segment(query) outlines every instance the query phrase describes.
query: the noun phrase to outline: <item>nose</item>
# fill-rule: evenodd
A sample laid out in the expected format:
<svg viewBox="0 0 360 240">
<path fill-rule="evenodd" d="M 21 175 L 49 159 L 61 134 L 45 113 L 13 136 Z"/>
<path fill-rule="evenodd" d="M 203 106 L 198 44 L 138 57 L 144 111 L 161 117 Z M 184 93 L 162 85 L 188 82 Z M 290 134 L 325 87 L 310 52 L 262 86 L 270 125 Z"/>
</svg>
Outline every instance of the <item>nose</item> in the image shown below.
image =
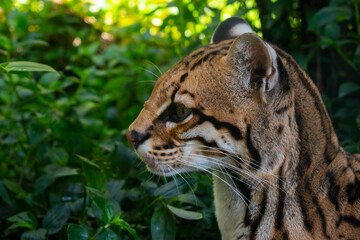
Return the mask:
<svg viewBox="0 0 360 240">
<path fill-rule="evenodd" d="M 144 134 L 139 132 L 135 130 L 128 130 L 126 134 L 126 136 L 128 140 L 131 144 L 133 147 L 133 148 L 137 149 L 139 145 L 149 138 L 150 136 L 150 134 Z"/>
</svg>

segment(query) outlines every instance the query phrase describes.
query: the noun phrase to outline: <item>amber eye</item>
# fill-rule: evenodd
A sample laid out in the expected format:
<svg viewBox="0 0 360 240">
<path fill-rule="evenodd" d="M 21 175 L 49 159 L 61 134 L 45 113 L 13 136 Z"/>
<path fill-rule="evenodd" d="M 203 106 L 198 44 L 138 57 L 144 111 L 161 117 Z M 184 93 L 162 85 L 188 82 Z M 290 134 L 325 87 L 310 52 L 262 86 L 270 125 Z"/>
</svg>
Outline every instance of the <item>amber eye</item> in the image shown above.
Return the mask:
<svg viewBox="0 0 360 240">
<path fill-rule="evenodd" d="M 171 120 L 175 122 L 180 122 L 182 121 L 192 113 L 192 109 L 188 108 L 181 104 L 174 104 L 172 113 Z"/>
</svg>

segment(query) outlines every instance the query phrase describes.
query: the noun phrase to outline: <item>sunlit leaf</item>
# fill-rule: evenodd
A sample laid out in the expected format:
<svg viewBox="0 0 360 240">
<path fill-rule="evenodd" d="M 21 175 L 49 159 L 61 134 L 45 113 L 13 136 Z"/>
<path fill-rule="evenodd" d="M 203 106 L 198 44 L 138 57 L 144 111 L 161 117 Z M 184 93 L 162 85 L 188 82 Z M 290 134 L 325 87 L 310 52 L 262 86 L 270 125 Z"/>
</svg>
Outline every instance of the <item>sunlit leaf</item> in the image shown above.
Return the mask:
<svg viewBox="0 0 360 240">
<path fill-rule="evenodd" d="M 24 227 L 32 230 L 36 228 L 38 224 L 36 217 L 30 212 L 22 212 L 20 213 L 15 215 L 7 219 L 9 222 L 13 222 L 13 224 L 7 229 L 14 229 L 20 227 Z"/>
<path fill-rule="evenodd" d="M 13 46 L 16 47 L 25 46 L 40 45 L 45 46 L 49 46 L 48 43 L 42 40 L 38 40 L 34 39 L 36 40 L 29 40 L 21 42 L 18 43 Z"/>
<path fill-rule="evenodd" d="M 29 71 L 34 72 L 38 71 L 42 71 L 57 72 L 53 68 L 47 65 L 33 62 L 21 61 L 14 61 L 16 62 L 11 62 L 1 63 L 0 66 L 4 68 L 8 73 L 14 72 Z"/>
</svg>

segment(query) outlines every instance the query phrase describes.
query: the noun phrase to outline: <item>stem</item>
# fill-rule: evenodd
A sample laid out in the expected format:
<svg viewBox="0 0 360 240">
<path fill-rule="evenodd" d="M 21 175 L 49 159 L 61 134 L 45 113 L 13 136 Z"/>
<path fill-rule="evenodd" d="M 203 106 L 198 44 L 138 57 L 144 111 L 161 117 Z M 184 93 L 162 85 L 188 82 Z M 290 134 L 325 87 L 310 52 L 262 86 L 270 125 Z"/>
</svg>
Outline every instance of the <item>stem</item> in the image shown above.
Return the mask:
<svg viewBox="0 0 360 240">
<path fill-rule="evenodd" d="M 20 102 L 21 98 L 16 89 L 16 84 L 15 84 L 11 73 L 7 73 L 7 76 L 9 80 L 10 85 L 16 98 L 16 102 Z M 30 140 L 25 123 L 25 119 L 23 113 L 20 112 L 19 114 L 20 114 L 21 121 L 20 121 L 22 128 L 27 140 L 27 142 L 30 142 Z M 28 164 L 30 156 L 31 151 L 27 153 L 27 156 L 25 161 L 23 164 L 26 166 Z M 21 185 L 23 179 L 24 171 L 21 171 L 21 174 L 19 180 L 19 184 Z M 20 140 L 19 144 L 21 148 L 24 152 L 27 152 L 22 142 Z"/>
<path fill-rule="evenodd" d="M 359 7 L 357 1 L 358 0 L 354 0 L 352 1 L 355 9 L 355 17 L 356 21 L 357 29 L 358 34 L 360 34 L 360 20 L 359 11 Z"/>
<path fill-rule="evenodd" d="M 162 201 L 163 197 L 164 196 L 160 196 L 158 197 L 149 204 L 151 205 L 149 205 L 142 211 L 138 214 L 138 217 L 142 216 L 144 213 L 145 212 L 159 201 Z"/>
</svg>

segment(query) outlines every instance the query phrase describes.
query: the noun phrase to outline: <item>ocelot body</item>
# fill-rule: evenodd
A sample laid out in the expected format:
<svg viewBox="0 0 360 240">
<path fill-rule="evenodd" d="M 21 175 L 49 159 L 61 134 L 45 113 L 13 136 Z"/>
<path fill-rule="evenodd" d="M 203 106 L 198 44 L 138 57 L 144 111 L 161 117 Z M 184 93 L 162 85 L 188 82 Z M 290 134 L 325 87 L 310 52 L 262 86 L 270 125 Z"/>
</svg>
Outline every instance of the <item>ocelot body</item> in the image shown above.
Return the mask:
<svg viewBox="0 0 360 240">
<path fill-rule="evenodd" d="M 360 239 L 360 156 L 348 154 L 340 147 L 330 119 L 318 90 L 311 80 L 290 55 L 254 34 L 246 22 L 237 18 L 230 18 L 219 25 L 212 38 L 211 44 L 190 54 L 171 68 L 159 78 L 149 99 L 138 117 L 130 127 L 127 136 L 141 158 L 147 164 L 148 170 L 156 174 L 168 176 L 188 171 L 204 171 L 213 174 L 216 216 L 223 239 Z"/>
</svg>

